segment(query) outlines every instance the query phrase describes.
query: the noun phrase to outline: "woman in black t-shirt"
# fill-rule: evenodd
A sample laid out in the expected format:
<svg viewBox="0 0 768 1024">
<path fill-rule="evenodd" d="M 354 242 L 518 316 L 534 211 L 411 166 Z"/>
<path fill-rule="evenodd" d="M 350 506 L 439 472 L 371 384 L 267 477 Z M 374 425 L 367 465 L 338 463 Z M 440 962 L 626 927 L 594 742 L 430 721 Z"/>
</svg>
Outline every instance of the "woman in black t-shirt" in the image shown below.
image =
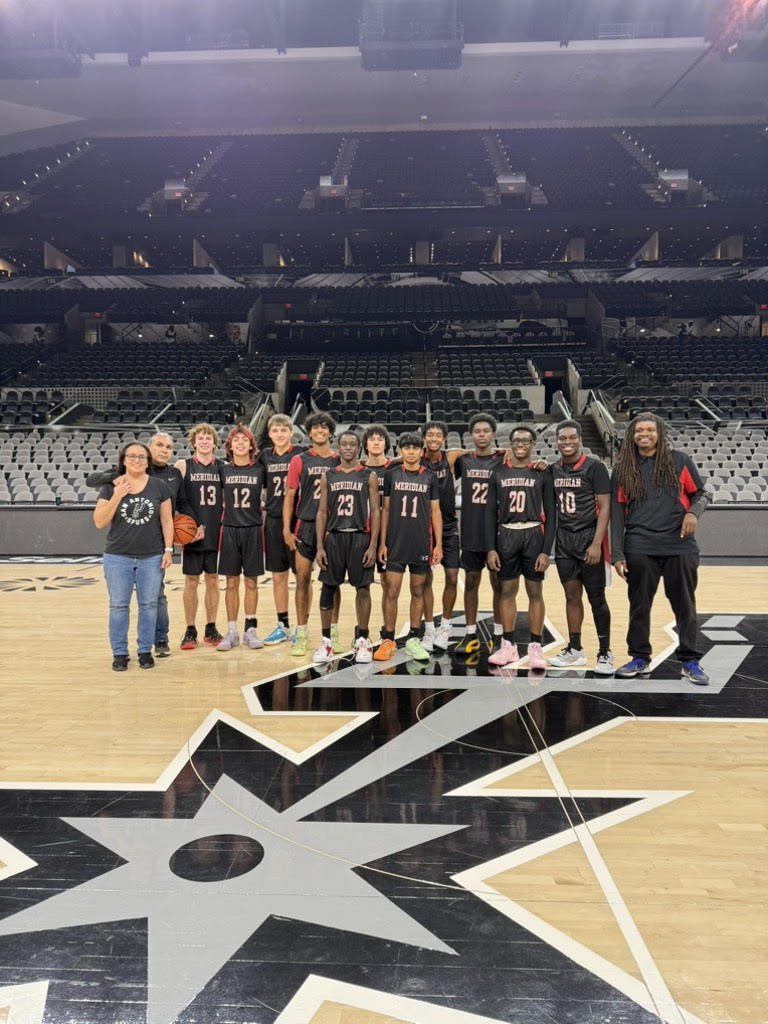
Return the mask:
<svg viewBox="0 0 768 1024">
<path fill-rule="evenodd" d="M 121 449 L 118 461 L 118 478 L 112 483 L 102 487 L 93 515 L 93 522 L 99 530 L 109 526 L 103 559 L 103 568 L 109 595 L 109 638 L 113 656 L 112 668 L 116 671 L 126 671 L 128 660 L 128 635 L 130 598 L 135 587 L 138 603 L 137 642 L 139 666 L 145 669 L 155 667 L 151 649 L 154 637 L 158 598 L 163 570 L 172 563 L 173 527 L 170 490 L 164 482 L 147 474 L 151 456 L 147 446 L 139 442 L 130 442 Z"/>
</svg>

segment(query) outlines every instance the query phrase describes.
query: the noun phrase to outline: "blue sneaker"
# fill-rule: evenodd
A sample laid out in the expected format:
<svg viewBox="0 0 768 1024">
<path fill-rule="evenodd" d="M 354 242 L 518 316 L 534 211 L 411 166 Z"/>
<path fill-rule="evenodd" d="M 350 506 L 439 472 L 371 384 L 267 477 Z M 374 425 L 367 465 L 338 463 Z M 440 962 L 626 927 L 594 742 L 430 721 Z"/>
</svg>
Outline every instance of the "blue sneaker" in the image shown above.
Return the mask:
<svg viewBox="0 0 768 1024">
<path fill-rule="evenodd" d="M 683 678 L 687 678 L 693 683 L 697 685 L 705 686 L 709 684 L 710 680 L 709 676 L 703 671 L 698 661 L 683 661 L 681 667 L 681 673 Z"/>
<path fill-rule="evenodd" d="M 648 675 L 650 663 L 644 659 L 640 658 L 634 658 L 614 671 L 615 677 L 620 678 L 633 678 L 639 675 Z"/>
<path fill-rule="evenodd" d="M 263 644 L 267 646 L 273 646 L 285 642 L 289 639 L 289 635 L 282 623 L 278 622 L 277 626 L 263 639 Z"/>
</svg>

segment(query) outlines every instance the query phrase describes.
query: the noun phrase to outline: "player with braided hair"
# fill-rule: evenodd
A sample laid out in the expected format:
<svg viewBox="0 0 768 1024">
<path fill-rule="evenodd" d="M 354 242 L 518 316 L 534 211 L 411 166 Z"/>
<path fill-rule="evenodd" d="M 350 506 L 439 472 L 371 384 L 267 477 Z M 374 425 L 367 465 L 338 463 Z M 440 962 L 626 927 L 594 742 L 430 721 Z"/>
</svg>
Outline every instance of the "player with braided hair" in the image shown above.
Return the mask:
<svg viewBox="0 0 768 1024">
<path fill-rule="evenodd" d="M 664 579 L 664 589 L 675 615 L 678 640 L 676 656 L 682 665 L 682 675 L 698 685 L 707 685 L 709 678 L 700 666 L 695 598 L 700 550 L 694 536 L 698 520 L 710 500 L 695 464 L 688 455 L 669 446 L 664 421 L 653 413 L 641 412 L 629 424 L 612 474 L 611 557 L 617 574 L 628 583 L 629 617 L 627 644 L 631 660 L 615 671 L 618 678 L 631 678 L 648 674 L 651 656 L 650 631 L 650 610 L 660 580 Z"/>
</svg>

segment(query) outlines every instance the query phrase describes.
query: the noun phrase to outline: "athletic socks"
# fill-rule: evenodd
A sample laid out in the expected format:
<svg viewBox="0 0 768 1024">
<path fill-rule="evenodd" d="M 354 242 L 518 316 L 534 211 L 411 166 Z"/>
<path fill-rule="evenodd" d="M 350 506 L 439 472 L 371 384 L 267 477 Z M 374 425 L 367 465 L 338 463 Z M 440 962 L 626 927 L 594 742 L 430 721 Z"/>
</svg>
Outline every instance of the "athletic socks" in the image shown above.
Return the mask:
<svg viewBox="0 0 768 1024">
<path fill-rule="evenodd" d="M 542 638 L 542 634 L 535 634 L 531 632 L 530 635 L 530 643 L 536 643 L 541 644 Z"/>
<path fill-rule="evenodd" d="M 369 632 L 368 628 L 363 628 L 356 626 L 354 632 L 355 639 L 364 638 L 369 638 Z"/>
<path fill-rule="evenodd" d="M 581 650 L 582 648 L 581 632 L 569 632 L 569 639 L 568 646 L 573 650 Z"/>
<path fill-rule="evenodd" d="M 246 617 L 244 627 L 245 631 L 252 628 L 255 629 L 257 628 L 257 617 Z"/>
<path fill-rule="evenodd" d="M 510 643 L 514 644 L 514 630 L 512 631 L 505 631 L 502 633 L 503 639 L 507 640 Z"/>
<path fill-rule="evenodd" d="M 277 618 L 278 622 L 288 631 L 290 627 L 289 622 L 289 614 L 286 610 L 286 612 L 278 613 Z"/>
<path fill-rule="evenodd" d="M 475 635 L 477 628 L 476 624 L 466 624 L 466 631 L 467 635 Z"/>
<path fill-rule="evenodd" d="M 496 637 L 502 636 L 504 631 L 501 623 L 494 622 L 493 627 L 493 635 Z"/>
</svg>

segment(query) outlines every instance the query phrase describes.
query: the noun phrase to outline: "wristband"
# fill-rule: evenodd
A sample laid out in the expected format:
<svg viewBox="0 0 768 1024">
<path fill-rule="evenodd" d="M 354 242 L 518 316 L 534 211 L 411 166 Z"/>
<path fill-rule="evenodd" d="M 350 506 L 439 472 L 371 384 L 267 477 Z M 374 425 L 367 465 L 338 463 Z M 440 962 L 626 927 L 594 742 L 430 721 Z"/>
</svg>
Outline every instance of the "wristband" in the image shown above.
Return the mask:
<svg viewBox="0 0 768 1024">
<path fill-rule="evenodd" d="M 164 552 L 169 553 L 173 553 L 173 548 L 171 547 L 165 547 L 164 550 Z"/>
</svg>

